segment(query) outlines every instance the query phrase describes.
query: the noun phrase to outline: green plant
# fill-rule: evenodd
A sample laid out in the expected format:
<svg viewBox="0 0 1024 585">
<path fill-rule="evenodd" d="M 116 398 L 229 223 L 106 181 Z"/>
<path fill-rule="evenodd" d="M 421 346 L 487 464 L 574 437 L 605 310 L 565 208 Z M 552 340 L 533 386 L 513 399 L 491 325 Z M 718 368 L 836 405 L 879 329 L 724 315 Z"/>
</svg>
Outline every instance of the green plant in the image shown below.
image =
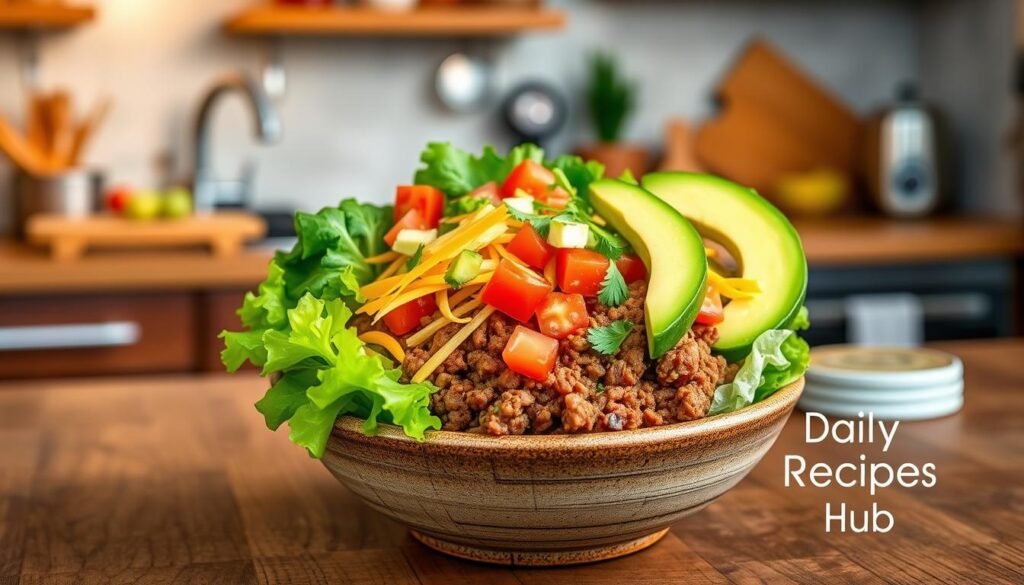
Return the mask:
<svg viewBox="0 0 1024 585">
<path fill-rule="evenodd" d="M 603 142 L 616 142 L 620 139 L 625 121 L 635 105 L 635 84 L 631 81 L 623 78 L 614 57 L 607 53 L 597 52 L 591 58 L 591 77 L 588 94 L 591 116 L 598 139 Z"/>
</svg>

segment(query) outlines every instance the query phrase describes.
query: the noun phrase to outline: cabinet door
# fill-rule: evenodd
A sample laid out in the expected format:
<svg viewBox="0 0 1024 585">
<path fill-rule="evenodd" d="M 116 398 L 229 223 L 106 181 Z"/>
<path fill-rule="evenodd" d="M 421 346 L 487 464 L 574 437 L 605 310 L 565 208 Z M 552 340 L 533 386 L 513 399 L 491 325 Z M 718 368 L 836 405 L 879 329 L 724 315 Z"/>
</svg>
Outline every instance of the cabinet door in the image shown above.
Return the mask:
<svg viewBox="0 0 1024 585">
<path fill-rule="evenodd" d="M 223 348 L 223 342 L 218 336 L 222 330 L 238 331 L 242 330 L 242 324 L 236 312 L 241 305 L 245 294 L 248 289 L 226 289 L 200 293 L 201 300 L 198 339 L 198 365 L 200 370 L 208 372 L 224 372 L 224 367 L 220 358 L 220 354 Z M 243 368 L 248 369 L 255 369 L 247 363 Z"/>
<path fill-rule="evenodd" d="M 64 295 L 38 295 L 22 297 L 0 297 L 0 379 L 13 378 L 191 371 L 196 369 L 196 297 L 187 293 Z"/>
</svg>

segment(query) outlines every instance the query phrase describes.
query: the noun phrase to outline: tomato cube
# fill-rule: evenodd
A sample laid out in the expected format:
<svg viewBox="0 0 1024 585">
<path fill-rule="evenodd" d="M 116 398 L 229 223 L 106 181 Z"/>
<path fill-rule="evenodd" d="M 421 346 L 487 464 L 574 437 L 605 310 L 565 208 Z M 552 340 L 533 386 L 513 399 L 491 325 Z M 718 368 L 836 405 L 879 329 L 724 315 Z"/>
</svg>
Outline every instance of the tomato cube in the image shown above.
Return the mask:
<svg viewBox="0 0 1024 585">
<path fill-rule="evenodd" d="M 427 229 L 427 226 L 420 211 L 416 209 L 410 209 L 403 215 L 385 235 L 383 239 L 389 246 L 393 246 L 399 232 L 405 229 L 414 229 L 418 230 Z"/>
<path fill-rule="evenodd" d="M 696 318 L 696 322 L 701 324 L 712 325 L 720 323 L 724 320 L 724 310 L 722 301 L 719 292 L 709 285 L 700 310 Z"/>
<path fill-rule="evenodd" d="M 507 366 L 515 372 L 535 380 L 544 381 L 553 369 L 557 358 L 558 342 L 554 339 L 520 325 L 516 326 L 502 353 L 502 357 Z"/>
<path fill-rule="evenodd" d="M 437 227 L 443 214 L 445 205 L 445 196 L 441 191 L 432 186 L 426 185 L 397 186 L 394 210 L 394 218 L 397 222 L 410 210 L 414 209 L 419 211 L 425 229 Z"/>
<path fill-rule="evenodd" d="M 523 226 L 506 247 L 508 251 L 531 267 L 542 270 L 555 252 L 554 248 L 528 224 Z"/>
<path fill-rule="evenodd" d="M 600 253 L 585 249 L 579 249 L 559 248 L 556 253 L 556 280 L 561 291 L 568 293 L 577 293 L 587 296 L 597 296 L 600 291 L 608 269 L 609 260 Z"/>
<path fill-rule="evenodd" d="M 521 322 L 527 322 L 552 289 L 552 285 L 539 275 L 527 268 L 505 259 L 500 262 L 491 278 L 484 287 L 481 296 L 483 302 Z"/>
<path fill-rule="evenodd" d="M 576 332 L 589 326 L 590 321 L 583 295 L 552 292 L 547 297 L 544 302 L 536 311 L 537 322 L 540 330 L 543 334 L 556 339 L 562 339 Z"/>
<path fill-rule="evenodd" d="M 636 254 L 623 254 L 616 262 L 617 267 L 625 282 L 629 284 L 647 279 L 647 270 L 641 259 Z"/>
<path fill-rule="evenodd" d="M 438 308 L 433 294 L 428 294 L 401 305 L 386 314 L 382 319 L 384 323 L 394 335 L 404 335 L 419 327 L 423 317 L 432 315 Z"/>
<path fill-rule="evenodd" d="M 501 196 L 504 198 L 516 196 L 516 191 L 520 189 L 540 201 L 546 201 L 549 192 L 555 182 L 554 174 L 541 164 L 532 160 L 525 160 L 517 165 L 510 173 L 501 187 Z"/>
</svg>

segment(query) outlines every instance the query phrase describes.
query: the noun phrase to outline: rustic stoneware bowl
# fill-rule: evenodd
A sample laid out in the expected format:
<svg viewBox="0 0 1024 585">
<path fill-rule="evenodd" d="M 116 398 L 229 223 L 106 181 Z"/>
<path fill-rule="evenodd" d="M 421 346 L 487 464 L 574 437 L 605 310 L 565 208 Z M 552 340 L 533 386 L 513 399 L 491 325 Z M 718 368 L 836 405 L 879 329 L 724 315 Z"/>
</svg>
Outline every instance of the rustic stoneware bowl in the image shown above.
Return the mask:
<svg viewBox="0 0 1024 585">
<path fill-rule="evenodd" d="M 508 565 L 561 565 L 605 560 L 638 551 L 659 541 L 673 522 L 699 511 L 740 481 L 760 460 L 775 441 L 803 390 L 802 378 L 763 401 L 736 412 L 690 422 L 639 430 L 576 435 L 494 437 L 458 432 L 431 432 L 423 443 L 407 437 L 398 427 L 383 424 L 378 435 L 370 437 L 361 433 L 362 420 L 349 417 L 338 419 L 322 462 L 338 480 L 376 510 L 411 527 L 413 536 L 428 546 L 454 556 Z"/>
</svg>

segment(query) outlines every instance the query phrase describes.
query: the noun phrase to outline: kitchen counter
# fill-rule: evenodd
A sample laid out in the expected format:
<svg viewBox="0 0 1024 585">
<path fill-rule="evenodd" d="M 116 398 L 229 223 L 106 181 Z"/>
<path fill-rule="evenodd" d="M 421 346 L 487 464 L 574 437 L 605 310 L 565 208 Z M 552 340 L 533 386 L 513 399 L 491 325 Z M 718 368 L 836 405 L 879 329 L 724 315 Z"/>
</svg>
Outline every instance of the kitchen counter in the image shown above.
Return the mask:
<svg viewBox="0 0 1024 585">
<path fill-rule="evenodd" d="M 873 446 L 805 444 L 803 414 L 795 412 L 775 445 L 749 477 L 701 512 L 678 523 L 660 543 L 642 553 L 609 562 L 559 570 L 509 570 L 450 559 L 413 542 L 402 527 L 360 503 L 320 466 L 287 440 L 285 429 L 270 433 L 252 406 L 265 387 L 254 375 L 160 377 L 5 383 L 0 389 L 0 583 L 48 583 L 169 582 L 430 584 L 469 583 L 509 584 L 683 582 L 821 582 L 825 577 L 834 582 L 1020 582 L 1024 558 L 1023 493 L 1019 484 L 1024 470 L 1024 376 L 1011 357 L 1024 355 L 1024 340 L 948 344 L 942 347 L 963 357 L 966 368 L 966 407 L 957 415 L 933 421 L 901 424 L 888 454 Z M 811 462 L 855 461 L 861 452 L 893 464 L 935 462 L 938 482 L 934 488 L 891 488 L 880 491 L 876 502 L 896 515 L 896 527 L 888 534 L 824 534 L 824 503 L 843 501 L 859 509 L 871 508 L 866 490 L 783 488 L 783 457 L 801 453 Z"/>
<path fill-rule="evenodd" d="M 990 218 L 937 218 L 903 221 L 873 216 L 793 220 L 803 242 L 809 263 L 813 265 L 897 264 L 902 263 L 966 260 L 983 258 L 1024 257 L 1024 224 L 1021 220 Z"/>
<path fill-rule="evenodd" d="M 236 257 L 217 257 L 207 251 L 198 249 L 133 251 L 106 251 L 90 252 L 76 261 L 54 262 L 44 250 L 9 241 L 0 241 L 0 295 L 32 293 L 107 292 L 115 291 L 215 289 L 220 288 L 253 288 L 266 277 L 267 264 L 272 256 L 272 251 L 264 248 L 246 248 Z"/>
</svg>

